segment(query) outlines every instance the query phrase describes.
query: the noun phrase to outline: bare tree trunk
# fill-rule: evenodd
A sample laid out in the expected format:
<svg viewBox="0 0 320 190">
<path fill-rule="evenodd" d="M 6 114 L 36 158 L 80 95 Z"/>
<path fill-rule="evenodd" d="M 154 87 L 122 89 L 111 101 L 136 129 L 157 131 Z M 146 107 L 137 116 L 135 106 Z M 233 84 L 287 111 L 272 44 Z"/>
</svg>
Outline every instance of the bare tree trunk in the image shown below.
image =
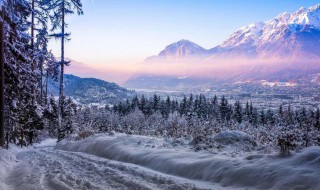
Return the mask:
<svg viewBox="0 0 320 190">
<path fill-rule="evenodd" d="M 62 3 L 62 27 L 61 44 L 61 63 L 60 82 L 59 100 L 58 113 L 58 141 L 62 139 L 60 139 L 61 137 L 60 135 L 61 127 L 62 120 L 61 116 L 63 108 L 63 90 L 64 84 L 63 86 L 64 78 L 64 66 L 65 62 L 64 57 L 64 51 L 65 33 L 65 12 L 64 8 L 65 4 L 65 1 L 63 0 Z"/>
<path fill-rule="evenodd" d="M 4 147 L 4 140 L 5 142 L 4 135 L 4 14 L 5 10 L 3 5 L 1 14 L 2 22 L 0 22 L 0 37 L 1 41 L 0 50 L 0 146 Z"/>
</svg>

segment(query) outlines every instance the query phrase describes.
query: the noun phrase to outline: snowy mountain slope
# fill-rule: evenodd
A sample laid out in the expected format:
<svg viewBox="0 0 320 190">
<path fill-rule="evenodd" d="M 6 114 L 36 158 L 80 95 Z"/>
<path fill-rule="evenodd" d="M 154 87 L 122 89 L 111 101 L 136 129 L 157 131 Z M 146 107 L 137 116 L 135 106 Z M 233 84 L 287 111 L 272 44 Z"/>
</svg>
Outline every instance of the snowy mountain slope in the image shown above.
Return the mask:
<svg viewBox="0 0 320 190">
<path fill-rule="evenodd" d="M 188 40 L 186 40 L 184 39 L 177 42 L 171 44 L 165 47 L 165 49 L 161 51 L 158 55 L 159 56 L 154 56 L 147 58 L 147 61 L 154 61 L 164 59 L 169 59 L 173 60 L 189 58 L 203 56 L 208 55 L 209 51 L 200 46 Z"/>
<path fill-rule="evenodd" d="M 224 55 L 227 56 L 240 56 L 270 58 L 270 57 L 287 58 L 304 58 L 306 55 L 309 58 L 320 58 L 320 53 L 319 49 L 320 41 L 320 4 L 307 9 L 305 8 L 301 8 L 292 14 L 286 12 L 278 15 L 276 18 L 263 22 L 248 25 L 235 32 L 219 46 L 220 50 L 212 55 L 214 56 Z"/>
<path fill-rule="evenodd" d="M 93 78 L 82 78 L 72 75 L 66 74 L 64 82 L 64 92 L 66 96 L 70 96 L 82 103 L 113 103 L 133 96 L 134 92 L 121 87 L 114 83 L 110 83 L 105 81 Z M 54 82 L 50 80 L 49 85 L 49 91 L 56 95 L 58 94 L 58 89 Z"/>
</svg>

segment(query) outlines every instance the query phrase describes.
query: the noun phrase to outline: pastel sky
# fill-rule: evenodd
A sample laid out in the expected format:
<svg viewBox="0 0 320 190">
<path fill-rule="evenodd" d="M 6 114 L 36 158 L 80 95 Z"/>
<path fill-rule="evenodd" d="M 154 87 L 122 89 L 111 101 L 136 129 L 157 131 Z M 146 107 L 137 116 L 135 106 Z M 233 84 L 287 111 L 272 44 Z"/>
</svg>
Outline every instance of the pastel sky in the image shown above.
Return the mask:
<svg viewBox="0 0 320 190">
<path fill-rule="evenodd" d="M 237 29 L 248 24 L 260 21 L 268 20 L 283 12 L 293 12 L 302 7 L 309 7 L 320 3 L 320 0 L 93 0 L 83 0 L 84 15 L 80 16 L 71 16 L 67 17 L 68 29 L 71 33 L 72 40 L 66 44 L 66 56 L 77 61 L 93 67 L 105 67 L 128 63 L 140 62 L 149 56 L 158 54 L 166 46 L 181 39 L 188 39 L 206 48 L 211 48 L 219 44 Z M 59 57 L 59 42 L 53 40 L 50 45 L 55 55 Z"/>
</svg>

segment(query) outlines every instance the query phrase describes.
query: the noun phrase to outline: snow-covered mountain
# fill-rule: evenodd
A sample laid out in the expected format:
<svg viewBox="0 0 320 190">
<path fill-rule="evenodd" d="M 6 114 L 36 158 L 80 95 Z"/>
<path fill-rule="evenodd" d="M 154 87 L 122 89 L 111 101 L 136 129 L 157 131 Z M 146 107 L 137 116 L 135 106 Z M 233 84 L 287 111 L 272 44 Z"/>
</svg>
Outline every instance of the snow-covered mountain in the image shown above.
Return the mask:
<svg viewBox="0 0 320 190">
<path fill-rule="evenodd" d="M 188 40 L 184 40 L 184 39 L 177 42 L 171 44 L 165 47 L 165 49 L 161 51 L 158 55 L 159 56 L 154 56 L 147 58 L 147 60 L 151 60 L 166 59 L 173 60 L 189 58 L 203 56 L 208 55 L 209 51 L 200 46 Z"/>
<path fill-rule="evenodd" d="M 268 58 L 272 57 L 291 58 L 304 58 L 306 55 L 309 58 L 320 58 L 320 53 L 319 49 L 320 41 L 320 4 L 307 9 L 305 8 L 301 8 L 292 14 L 286 12 L 279 15 L 275 18 L 267 21 L 248 25 L 240 29 L 234 33 L 218 47 L 211 49 L 213 56 L 221 55 L 228 56 L 238 56 Z"/>
</svg>

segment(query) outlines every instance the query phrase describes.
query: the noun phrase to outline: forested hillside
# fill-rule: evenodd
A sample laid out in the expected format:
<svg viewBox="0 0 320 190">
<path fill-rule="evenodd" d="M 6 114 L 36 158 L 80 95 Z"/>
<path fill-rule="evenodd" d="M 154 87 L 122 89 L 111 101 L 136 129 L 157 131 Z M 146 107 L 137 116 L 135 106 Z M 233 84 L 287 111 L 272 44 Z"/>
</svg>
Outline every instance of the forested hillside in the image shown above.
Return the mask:
<svg viewBox="0 0 320 190">
<path fill-rule="evenodd" d="M 135 93 L 119 86 L 119 85 L 94 78 L 81 78 L 73 75 L 65 74 L 64 79 L 65 95 L 71 97 L 81 103 L 86 104 L 92 103 L 107 104 L 112 104 L 117 103 L 128 98 L 132 98 Z M 56 96 L 59 92 L 59 88 L 54 80 L 49 80 L 48 89 L 49 92 Z"/>
</svg>

